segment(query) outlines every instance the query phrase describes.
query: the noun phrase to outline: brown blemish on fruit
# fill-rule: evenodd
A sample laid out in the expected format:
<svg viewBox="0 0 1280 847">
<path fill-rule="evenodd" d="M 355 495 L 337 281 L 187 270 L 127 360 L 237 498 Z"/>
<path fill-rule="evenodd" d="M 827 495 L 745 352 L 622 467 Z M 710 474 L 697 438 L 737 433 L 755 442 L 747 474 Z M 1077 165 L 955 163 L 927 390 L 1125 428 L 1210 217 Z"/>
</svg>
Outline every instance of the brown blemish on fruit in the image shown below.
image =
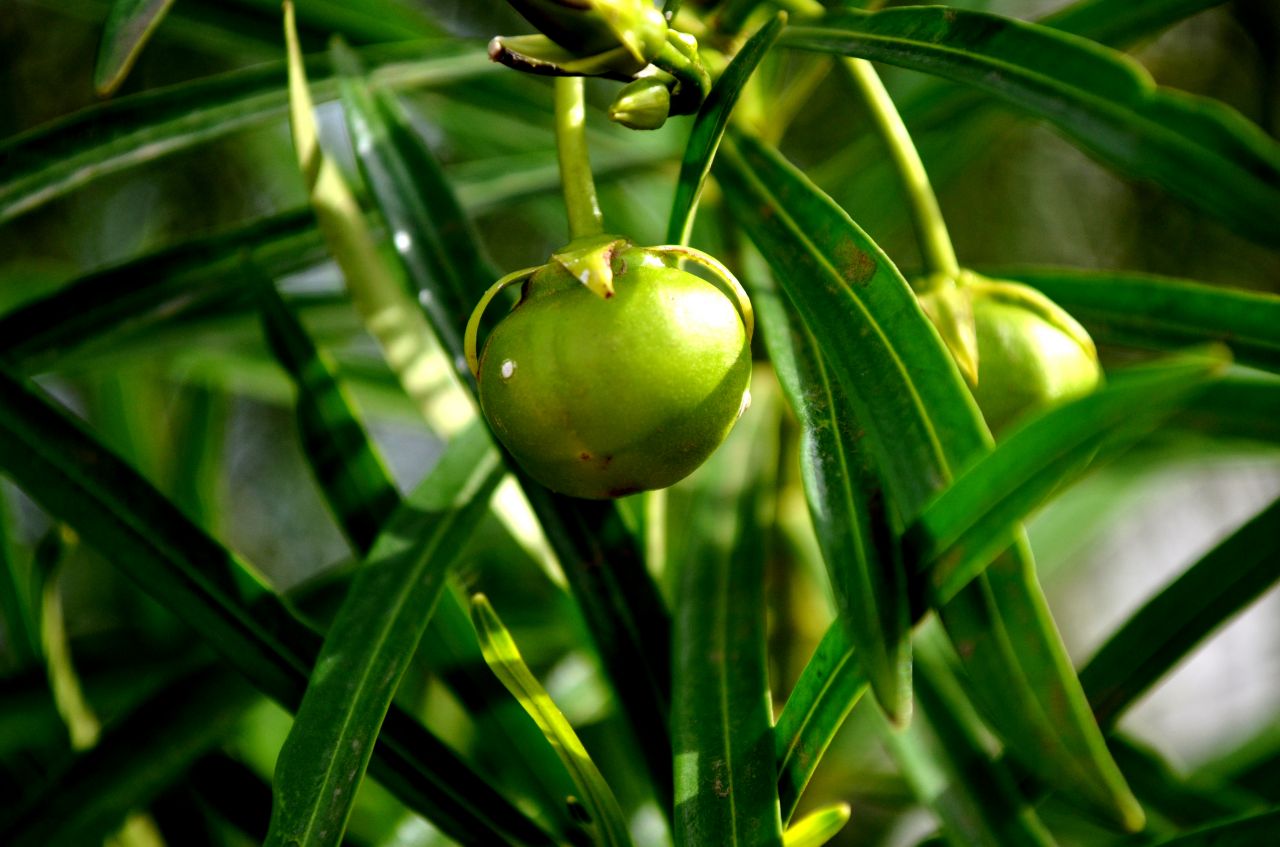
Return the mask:
<svg viewBox="0 0 1280 847">
<path fill-rule="evenodd" d="M 589 452 L 584 451 L 579 454 L 579 459 L 585 462 L 589 462 L 592 458 Z"/>
<path fill-rule="evenodd" d="M 632 485 L 630 486 L 622 486 L 611 489 L 609 489 L 607 493 L 610 498 L 618 498 L 637 493 L 645 489 L 639 486 Z"/>
</svg>

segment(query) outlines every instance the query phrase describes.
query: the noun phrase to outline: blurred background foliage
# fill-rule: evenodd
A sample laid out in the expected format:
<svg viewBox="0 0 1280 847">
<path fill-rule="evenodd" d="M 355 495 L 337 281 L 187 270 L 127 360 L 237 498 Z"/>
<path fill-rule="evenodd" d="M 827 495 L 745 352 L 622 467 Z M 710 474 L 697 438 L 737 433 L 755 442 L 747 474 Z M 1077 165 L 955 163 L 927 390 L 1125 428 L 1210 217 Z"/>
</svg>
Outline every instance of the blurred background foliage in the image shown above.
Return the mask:
<svg viewBox="0 0 1280 847">
<path fill-rule="evenodd" d="M 308 589 L 316 615 L 325 615 L 325 583 L 350 565 L 350 555 L 306 466 L 290 406 L 293 388 L 266 349 L 255 314 L 233 301 L 214 301 L 173 325 L 116 336 L 36 370 L 42 383 L 87 420 L 102 439 L 220 539 L 260 567 L 279 590 Z M 900 70 L 884 69 L 933 180 L 960 257 L 975 268 L 1027 264 L 1128 269 L 1280 293 L 1280 253 L 1246 240 L 1163 192 L 1103 168 L 1046 128 L 979 96 L 961 115 L 911 110 L 913 98 L 952 84 Z M 1073 658 L 1081 662 L 1138 605 L 1280 492 L 1280 455 L 1273 449 L 1200 440 L 1184 433 L 1149 440 L 1056 499 L 1029 527 L 1043 581 Z M 0 225 L 0 314 L 86 275 L 194 239 L 302 208 L 305 201 L 283 110 L 213 140 L 103 175 Z M 565 237 L 557 189 L 549 85 L 500 69 L 444 84 L 399 90 L 413 121 L 452 178 L 496 268 L 539 264 Z M 34 586 L 52 580 L 87 704 L 101 723 L 121 717 L 204 654 L 186 628 L 7 484 L 0 482 L 8 551 Z M 1275 747 L 1280 725 L 1280 602 L 1273 592 L 1230 625 L 1127 716 L 1122 726 L 1184 772 L 1208 779 L 1232 756 Z M 648 801 L 628 738 L 592 657 L 577 610 L 533 545 L 490 518 L 462 557 L 462 582 L 491 596 L 526 655 L 629 809 Z M 781 52 L 764 71 L 816 86 L 780 141 L 782 150 L 848 211 L 906 272 L 919 264 L 901 194 L 844 75 L 814 71 L 826 58 Z M 1270 0 L 1239 0 L 1212 7 L 1131 48 L 1160 84 L 1223 100 L 1273 135 L 1280 133 L 1280 6 Z M 92 75 L 108 3 L 97 0 L 9 0 L 0 19 L 0 138 L 13 137 L 97 104 Z M 235 729 L 155 798 L 151 819 L 170 844 L 251 844 L 269 809 L 267 785 L 290 719 L 277 707 L 260 701 L 233 714 Z M 341 280 L 313 237 L 284 248 L 284 289 L 314 295 L 305 322 L 333 352 L 402 490 L 409 490 L 439 457 L 443 442 L 425 429 L 340 298 Z M 115 98 L 283 59 L 278 8 L 275 0 L 178 0 Z M 783 433 L 781 536 L 768 561 L 771 681 L 779 705 L 830 621 L 829 592 L 798 486 L 795 429 Z M 838 844 L 914 844 L 934 829 L 880 747 L 868 697 L 840 733 L 805 797 L 804 808 L 843 799 L 855 812 Z M 611 89 L 591 82 L 593 151 L 610 229 L 661 244 L 688 119 L 674 119 L 654 134 L 628 133 L 603 119 Z M 301 0 L 299 10 L 305 49 L 322 52 L 332 33 L 359 47 L 423 38 L 462 36 L 481 52 L 488 36 L 528 29 L 503 3 L 469 0 Z M 72 742 L 53 709 L 43 668 L 6 634 L 0 698 L 0 784 L 15 801 L 64 761 Z M 444 844 L 424 822 L 367 779 L 347 837 L 353 844 Z M 397 698 L 461 750 L 477 751 L 466 711 L 425 669 L 411 672 Z M 970 0 L 950 4 L 1034 20 L 1066 4 L 1054 0 Z M 333 101 L 321 107 L 322 133 L 355 179 L 340 111 Z M 1043 815 L 1086 845 L 1105 838 L 1050 800 Z M 711 186 L 692 243 L 718 249 L 718 197 Z M 693 494 L 683 485 L 671 495 L 673 516 Z M 1134 354 L 1103 349 L 1106 362 Z M 0 183 L 11 163 L 0 151 Z"/>
</svg>

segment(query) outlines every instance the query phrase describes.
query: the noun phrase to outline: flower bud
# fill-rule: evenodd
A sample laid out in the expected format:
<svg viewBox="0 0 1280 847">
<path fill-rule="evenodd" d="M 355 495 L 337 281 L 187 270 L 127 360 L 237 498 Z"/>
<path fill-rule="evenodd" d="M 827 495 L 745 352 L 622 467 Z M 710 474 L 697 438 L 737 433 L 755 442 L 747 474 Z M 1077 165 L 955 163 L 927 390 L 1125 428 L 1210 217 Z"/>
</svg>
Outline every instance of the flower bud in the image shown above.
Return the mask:
<svg viewBox="0 0 1280 847">
<path fill-rule="evenodd" d="M 977 349 L 975 399 L 993 433 L 1000 433 L 1025 414 L 1094 391 L 1102 377 L 1094 343 L 1084 328 L 1061 307 L 1034 289 L 1018 283 L 988 279 L 967 272 L 962 275 L 961 285 L 949 295 L 967 295 L 972 314 Z M 945 293 L 940 290 L 921 297 L 926 313 L 934 316 L 939 310 L 929 308 L 929 300 Z"/>
<path fill-rule="evenodd" d="M 669 113 L 671 101 L 670 92 L 666 84 L 655 78 L 649 77 L 637 80 L 623 87 L 611 105 L 609 115 L 611 120 L 629 128 L 639 130 L 654 130 L 660 128 L 665 122 Z"/>
</svg>

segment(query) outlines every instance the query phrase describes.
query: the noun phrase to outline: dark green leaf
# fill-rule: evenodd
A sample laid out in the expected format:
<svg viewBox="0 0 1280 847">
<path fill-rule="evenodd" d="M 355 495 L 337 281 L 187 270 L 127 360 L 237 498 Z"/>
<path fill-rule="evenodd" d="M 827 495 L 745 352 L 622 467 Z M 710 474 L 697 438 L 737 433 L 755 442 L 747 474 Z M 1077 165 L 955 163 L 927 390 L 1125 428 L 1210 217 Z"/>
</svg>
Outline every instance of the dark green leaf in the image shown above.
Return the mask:
<svg viewBox="0 0 1280 847">
<path fill-rule="evenodd" d="M 461 331 L 476 301 L 488 285 L 500 275 L 480 254 L 474 233 L 438 163 L 408 121 L 399 102 L 386 90 L 373 94 L 362 79 L 358 62 L 348 48 L 338 44 L 333 51 L 335 65 L 340 68 L 340 89 L 348 127 L 362 172 L 390 229 L 403 266 L 441 344 L 449 351 L 462 350 Z"/>
<path fill-rule="evenodd" d="M 15 666 L 20 669 L 33 665 L 40 657 L 37 618 L 28 587 L 30 582 L 27 576 L 27 568 L 20 563 L 11 544 L 12 533 L 7 497 L 0 487 L 0 616 L 4 618 L 6 646 Z"/>
<path fill-rule="evenodd" d="M 1263 804 L 1260 798 L 1246 791 L 1226 785 L 1216 785 L 1199 778 L 1189 780 L 1180 774 L 1153 750 L 1131 740 L 1112 735 L 1109 739 L 1109 746 L 1135 792 L 1147 809 L 1180 826 L 1196 826 L 1253 811 Z"/>
<path fill-rule="evenodd" d="M 991 15 L 947 9 L 925 7 L 887 10 L 871 14 L 850 10 L 834 12 L 813 25 L 789 27 L 779 44 L 888 62 L 972 85 L 1055 125 L 1072 142 L 1133 177 L 1155 181 L 1180 198 L 1217 217 L 1242 233 L 1266 243 L 1280 242 L 1280 217 L 1273 212 L 1280 204 L 1280 145 L 1254 124 L 1220 102 L 1156 87 L 1149 74 L 1133 60 L 1092 42 L 1035 25 Z"/>
<path fill-rule="evenodd" d="M 276 358 L 299 386 L 296 413 L 304 452 L 340 525 L 357 551 L 366 552 L 399 503 L 399 497 L 380 455 L 376 452 L 336 374 L 336 367 L 329 356 L 317 348 L 268 278 L 259 282 L 264 329 Z"/>
<path fill-rule="evenodd" d="M 917 571 L 926 575 L 937 602 L 946 603 L 1012 540 L 1019 524 L 1061 487 L 1079 476 L 1104 446 L 1113 452 L 1140 439 L 1226 365 L 1222 358 L 1185 358 L 1124 372 L 1100 390 L 1037 417 L 1008 436 L 995 449 L 966 470 L 928 506 L 906 536 Z"/>
<path fill-rule="evenodd" d="M 957 469 L 982 456 L 991 441 L 954 365 L 896 267 L 849 217 L 777 154 L 751 139 L 730 137 L 717 160 L 716 174 L 737 220 L 772 265 L 779 282 L 849 396 L 900 522 L 909 523 Z M 1124 827 L 1138 827 L 1142 814 L 1106 749 L 1044 601 L 1028 550 L 1021 538 L 980 577 L 940 611 L 987 717 L 1023 763 L 1057 788 L 1105 812 Z"/>
<path fill-rule="evenodd" d="M 994 271 L 996 276 L 1023 282 L 1042 291 L 1085 325 L 1096 340 L 1104 344 L 1165 349 L 1212 342 L 1227 344 L 1237 362 L 1259 368 L 1280 372 L 1280 341 L 1274 329 L 1280 322 L 1280 296 L 1211 286 L 1190 281 L 1135 274 L 1043 268 L 1017 268 Z"/>
<path fill-rule="evenodd" d="M 764 588 L 766 507 L 777 463 L 776 403 L 757 385 L 753 386 L 753 407 L 743 416 L 726 442 L 696 476 L 692 512 L 698 521 L 683 559 L 669 563 L 679 570 L 680 584 L 672 636 L 675 649 L 673 664 L 672 732 L 675 755 L 675 845 L 782 845 L 782 831 L 775 777 L 775 758 L 765 644 L 765 607 Z"/>
<path fill-rule="evenodd" d="M 734 107 L 752 73 L 776 40 L 786 21 L 786 13 L 779 12 L 753 35 L 734 57 L 715 84 L 700 108 L 694 122 L 684 154 L 666 234 L 666 242 L 670 244 L 688 244 L 699 195 Z"/>
<path fill-rule="evenodd" d="M 93 748 L 73 759 L 0 827 L 0 840 L 11 847 L 73 847 L 98 842 L 115 830 L 130 812 L 146 806 L 153 798 L 179 778 L 194 760 L 228 733 L 242 714 L 259 696 L 238 677 L 222 669 L 204 669 L 176 680 L 110 729 Z"/>
<path fill-rule="evenodd" d="M 1153 847 L 1266 847 L 1274 843 L 1276 834 L 1280 829 L 1280 808 L 1252 815 L 1225 821 L 1168 839 L 1157 842 Z"/>
<path fill-rule="evenodd" d="M 1138 698 L 1188 654 L 1204 638 L 1261 595 L 1280 578 L 1280 501 L 1276 501 L 1227 538 L 1135 613 L 1108 640 L 1081 671 L 1080 678 L 1101 724 L 1111 726 Z"/>
<path fill-rule="evenodd" d="M 1280 445 L 1280 417 L 1274 411 L 1280 407 L 1280 379 L 1270 375 L 1253 373 L 1235 373 L 1199 392 L 1184 409 L 1171 419 L 1171 424 L 1184 429 L 1201 432 L 1216 438 L 1231 438 L 1273 445 Z"/>
<path fill-rule="evenodd" d="M 943 824 L 946 841 L 954 847 L 1009 847 L 1015 845 L 1046 847 L 1054 843 L 1033 810 L 1022 797 L 1010 774 L 989 758 L 977 732 L 976 719 L 958 684 L 945 652 L 929 640 L 933 633 L 926 629 L 916 641 L 916 696 L 921 714 L 908 729 L 896 731 L 885 725 L 885 742 L 912 787 Z"/>
<path fill-rule="evenodd" d="M 115 0 L 105 25 L 94 75 L 94 86 L 100 96 L 110 95 L 120 86 L 147 42 L 172 5 L 173 0 Z"/>
<path fill-rule="evenodd" d="M 267 843 L 275 845 L 338 845 L 382 722 L 445 583 L 449 567 L 488 508 L 488 500 L 505 472 L 484 428 L 476 425 L 456 437 L 435 469 L 403 503 L 379 533 L 327 635 L 291 731 L 280 754 L 275 773 L 275 807 Z"/>
<path fill-rule="evenodd" d="M 287 708 L 297 708 L 319 646 L 319 637 L 298 620 L 249 565 L 211 539 L 127 465 L 104 448 L 77 423 L 40 392 L 0 372 L 0 467 L 51 514 L 68 522 L 90 546 L 111 553 L 111 562 L 183 619 L 261 690 Z M 551 839 L 499 795 L 443 744 L 406 714 L 392 708 L 375 752 L 374 775 L 403 801 L 458 838 L 546 845 Z"/>
<path fill-rule="evenodd" d="M 1150 36 L 1177 21 L 1213 7 L 1223 5 L 1226 0 L 1080 0 L 1038 20 L 1041 25 L 1080 35 L 1109 46 L 1122 46 Z"/>
<path fill-rule="evenodd" d="M 182 316 L 195 308 L 248 295 L 250 278 L 243 270 L 246 255 L 268 271 L 285 272 L 324 255 L 311 211 L 298 210 L 267 218 L 244 227 L 178 244 L 136 260 L 87 275 L 47 296 L 0 317 L 0 361 L 25 373 L 39 373 L 79 348 L 104 349 L 122 335 Z"/>
<path fill-rule="evenodd" d="M 866 675 L 856 657 L 845 627 L 838 620 L 828 630 L 788 698 L 775 728 L 775 741 L 778 777 L 778 790 L 784 823 L 790 820 L 807 785 L 823 755 L 840 727 L 867 689 Z"/>
<path fill-rule="evenodd" d="M 847 630 L 883 709 L 899 723 L 910 715 L 910 667 L 909 616 L 906 581 L 880 497 L 880 487 L 859 445 L 858 419 L 845 390 L 833 376 L 814 339 L 776 290 L 763 279 L 757 280 L 754 306 L 770 358 L 789 402 L 802 424 L 801 469 L 810 513 L 836 598 L 838 619 Z M 783 799 L 784 822 L 790 817 L 797 794 Z"/>
<path fill-rule="evenodd" d="M 0 224 L 29 211 L 93 180 L 227 134 L 285 116 L 288 106 L 285 63 L 279 62 L 131 96 L 77 112 L 71 116 L 3 141 L 0 146 L 5 176 L 0 185 Z M 492 69 L 480 45 L 451 40 L 375 46 L 364 51 L 362 57 L 385 80 L 398 86 L 447 83 Z M 326 60 L 315 60 L 312 70 L 317 79 L 315 98 L 325 100 L 336 97 L 336 82 Z"/>
</svg>

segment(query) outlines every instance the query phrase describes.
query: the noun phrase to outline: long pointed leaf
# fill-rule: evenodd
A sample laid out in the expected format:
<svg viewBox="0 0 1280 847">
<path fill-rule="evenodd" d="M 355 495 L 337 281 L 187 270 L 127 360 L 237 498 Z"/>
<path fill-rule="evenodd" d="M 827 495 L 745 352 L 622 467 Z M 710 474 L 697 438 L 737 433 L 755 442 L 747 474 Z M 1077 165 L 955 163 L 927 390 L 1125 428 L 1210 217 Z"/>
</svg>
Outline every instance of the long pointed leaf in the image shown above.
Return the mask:
<svg viewBox="0 0 1280 847">
<path fill-rule="evenodd" d="M 694 122 L 682 161 L 665 240 L 670 244 L 688 244 L 699 195 L 734 107 L 752 73 L 776 40 L 786 21 L 786 13 L 780 12 L 756 32 L 739 51 L 718 79 L 700 108 Z"/>
<path fill-rule="evenodd" d="M 435 469 L 393 515 L 375 541 L 327 635 L 291 731 L 280 754 L 275 773 L 275 804 L 268 845 L 338 845 L 384 717 L 445 584 L 448 568 L 488 508 L 488 499 L 505 473 L 482 428 L 477 425 L 457 437 Z"/>
<path fill-rule="evenodd" d="M 779 44 L 882 61 L 932 73 L 979 88 L 1052 123 L 1073 143 L 1134 177 L 1155 181 L 1178 197 L 1219 218 L 1241 232 L 1266 243 L 1280 242 L 1280 154 L 1280 144 L 1238 113 L 1219 102 L 1156 87 L 1148 72 L 1131 59 L 1094 43 L 1044 27 L 996 16 L 950 9 L 921 7 L 865 13 L 849 10 L 834 12 L 812 25 L 789 27 Z"/>
<path fill-rule="evenodd" d="M 298 621 L 252 567 L 212 540 L 123 461 L 109 452 L 45 395 L 0 371 L 0 467 L 53 516 L 66 521 L 91 547 L 111 553 L 111 561 L 146 591 L 173 610 L 263 692 L 289 709 L 299 704 L 319 645 L 319 636 Z M 461 839 L 493 839 L 545 845 L 551 840 L 414 720 L 393 707 L 375 752 L 375 776 L 409 805 Z"/>
<path fill-rule="evenodd" d="M 104 28 L 94 75 L 94 85 L 99 95 L 110 95 L 121 85 L 145 45 L 172 5 L 173 0 L 115 0 Z"/>
<path fill-rule="evenodd" d="M 511 636 L 484 595 L 476 595 L 472 602 L 472 614 L 485 660 L 496 675 L 535 721 L 557 753 L 581 794 L 581 802 L 604 847 L 623 847 L 632 843 L 618 802 L 565 717 L 525 664 Z"/>
<path fill-rule="evenodd" d="M 1132 615 L 1095 654 L 1079 675 L 1102 725 L 1110 726 L 1145 692 L 1208 635 L 1270 588 L 1280 577 L 1280 499 L 1248 521 Z"/>
<path fill-rule="evenodd" d="M 846 627 L 883 709 L 899 724 L 910 715 L 910 653 L 907 585 L 901 562 L 897 559 L 883 506 L 876 502 L 881 489 L 858 443 L 857 417 L 847 393 L 832 374 L 811 334 L 768 283 L 758 280 L 753 301 L 773 367 L 803 428 L 801 468 L 809 510 L 835 595 L 839 622 Z M 788 798 L 783 798 L 784 820 L 789 818 Z"/>
<path fill-rule="evenodd" d="M 866 675 L 857 659 L 845 627 L 838 621 L 830 627 L 803 671 L 779 716 L 775 730 L 778 786 L 783 822 L 789 821 L 795 811 L 801 795 L 838 730 L 867 689 Z"/>
<path fill-rule="evenodd" d="M 287 105 L 285 64 L 281 62 L 135 95 L 78 112 L 66 118 L 0 142 L 0 158 L 5 176 L 0 185 L 0 224 L 36 208 L 98 178 L 286 115 Z M 399 86 L 427 83 L 442 84 L 489 71 L 494 67 L 477 45 L 451 40 L 375 46 L 362 53 L 382 77 Z M 336 83 L 325 60 L 316 60 L 311 69 L 320 75 L 316 97 L 325 101 L 336 96 Z"/>
<path fill-rule="evenodd" d="M 956 369 L 905 282 L 890 261 L 842 210 L 773 152 L 752 139 L 736 138 L 721 151 L 715 171 L 738 221 L 769 260 L 781 286 L 828 358 L 836 379 L 845 387 L 866 430 L 868 447 L 902 522 L 909 523 L 955 471 L 987 451 L 990 441 Z M 1110 756 L 1044 602 L 1026 544 L 1020 540 L 941 611 L 988 719 L 1024 763 L 1056 787 L 1110 815 L 1120 826 L 1137 828 L 1142 814 Z"/>
<path fill-rule="evenodd" d="M 1224 360 L 1191 358 L 1130 371 L 1114 379 L 1107 387 L 1045 414 L 1016 431 L 966 471 L 924 510 L 918 522 L 907 531 L 907 541 L 914 551 L 916 569 L 926 574 L 937 602 L 945 603 L 1011 542 L 1019 524 L 1057 490 L 1080 475 L 1102 446 L 1114 451 L 1139 439 L 1224 367 Z"/>
<path fill-rule="evenodd" d="M 775 761 L 765 649 L 765 611 L 764 588 L 765 547 L 762 507 L 775 471 L 776 406 L 757 386 L 754 404 L 696 479 L 694 508 L 698 523 L 685 558 L 669 564 L 679 569 L 680 587 L 673 634 L 674 645 L 672 732 L 675 746 L 676 777 L 675 844 L 687 847 L 781 845 L 782 833 L 775 779 Z"/>
<path fill-rule="evenodd" d="M 1157 842 L 1153 847 L 1263 847 L 1274 842 L 1276 834 L 1280 829 L 1280 809 L 1274 809 L 1249 816 L 1236 818 Z"/>
</svg>

